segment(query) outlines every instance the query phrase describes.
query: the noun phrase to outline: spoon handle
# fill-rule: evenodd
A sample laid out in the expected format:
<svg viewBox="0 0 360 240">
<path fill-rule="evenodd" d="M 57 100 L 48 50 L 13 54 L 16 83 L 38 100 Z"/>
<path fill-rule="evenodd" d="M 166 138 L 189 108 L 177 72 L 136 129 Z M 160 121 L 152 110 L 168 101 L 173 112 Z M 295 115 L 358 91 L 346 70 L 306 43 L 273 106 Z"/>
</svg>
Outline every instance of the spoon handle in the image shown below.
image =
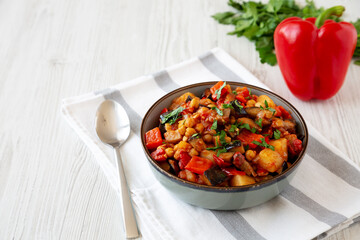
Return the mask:
<svg viewBox="0 0 360 240">
<path fill-rule="evenodd" d="M 137 225 L 134 212 L 133 210 L 131 198 L 129 192 L 127 183 L 126 178 L 124 173 L 122 161 L 120 153 L 120 148 L 118 147 L 114 147 L 116 158 L 118 164 L 120 180 L 121 188 L 122 207 L 124 226 L 125 228 L 126 238 L 135 238 L 139 236 Z"/>
</svg>

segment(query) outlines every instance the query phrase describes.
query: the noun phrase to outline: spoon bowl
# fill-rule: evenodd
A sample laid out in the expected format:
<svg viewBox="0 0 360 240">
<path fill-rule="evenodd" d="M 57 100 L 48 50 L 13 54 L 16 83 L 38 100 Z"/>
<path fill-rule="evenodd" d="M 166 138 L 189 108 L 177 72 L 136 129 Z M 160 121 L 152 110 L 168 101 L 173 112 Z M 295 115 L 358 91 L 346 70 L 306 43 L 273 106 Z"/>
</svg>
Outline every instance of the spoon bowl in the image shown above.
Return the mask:
<svg viewBox="0 0 360 240">
<path fill-rule="evenodd" d="M 111 100 L 107 100 L 102 102 L 97 111 L 96 116 L 96 130 L 97 134 L 101 141 L 114 147 L 121 146 L 125 142 L 128 137 L 130 133 L 130 122 L 128 116 L 126 112 L 122 106 L 116 102 Z"/>
<path fill-rule="evenodd" d="M 97 134 L 100 140 L 105 143 L 112 146 L 114 149 L 119 174 L 121 189 L 122 208 L 124 227 L 126 235 L 126 238 L 135 238 L 139 236 L 137 225 L 134 213 L 126 179 L 123 167 L 120 151 L 120 147 L 127 139 L 130 133 L 130 122 L 127 113 L 121 105 L 112 100 L 106 100 L 100 104 L 97 111 L 95 120 L 96 122 L 95 126 Z"/>
</svg>

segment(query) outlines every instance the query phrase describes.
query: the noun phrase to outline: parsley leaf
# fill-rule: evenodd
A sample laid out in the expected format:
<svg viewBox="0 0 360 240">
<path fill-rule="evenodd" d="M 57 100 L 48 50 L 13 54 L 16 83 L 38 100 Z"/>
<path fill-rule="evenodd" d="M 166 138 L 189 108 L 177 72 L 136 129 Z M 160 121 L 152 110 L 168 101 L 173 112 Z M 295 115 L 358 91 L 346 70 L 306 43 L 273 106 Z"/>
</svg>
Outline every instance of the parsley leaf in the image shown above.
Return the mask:
<svg viewBox="0 0 360 240">
<path fill-rule="evenodd" d="M 168 123 L 171 125 L 175 123 L 177 119 L 179 119 L 181 116 L 178 115 L 185 109 L 182 107 L 180 107 L 176 109 L 167 113 L 167 114 L 163 116 L 163 115 L 160 116 L 161 120 L 162 125 L 163 124 Z"/>
<path fill-rule="evenodd" d="M 274 115 L 275 115 L 276 111 L 275 109 L 269 107 L 268 104 L 267 100 L 265 100 L 264 103 L 265 105 L 265 109 L 264 107 L 260 105 L 260 109 L 264 110 L 268 110 L 273 113 L 271 114 Z"/>
<path fill-rule="evenodd" d="M 227 152 L 226 148 L 222 148 L 218 150 L 216 155 L 217 155 L 218 158 L 220 154 L 223 153 Z"/>
<path fill-rule="evenodd" d="M 281 132 L 277 129 L 276 129 L 273 134 L 273 135 L 275 139 L 279 139 L 281 135 Z"/>
<path fill-rule="evenodd" d="M 262 128 L 262 123 L 263 119 L 261 118 L 260 118 L 256 121 L 255 122 L 260 128 Z"/>
<path fill-rule="evenodd" d="M 226 80 L 221 87 L 215 91 L 215 93 L 217 96 L 217 100 L 219 100 L 221 96 L 222 89 L 226 86 Z"/>
<path fill-rule="evenodd" d="M 222 106 L 225 110 L 225 108 L 229 108 L 233 109 L 235 108 L 231 105 L 233 104 L 222 104 Z"/>
<path fill-rule="evenodd" d="M 217 113 L 221 116 L 223 116 L 223 112 L 219 109 L 217 107 L 213 107 L 210 109 L 215 110 L 216 110 Z"/>
<path fill-rule="evenodd" d="M 235 35 L 238 37 L 245 37 L 254 42 L 255 44 L 256 51 L 258 51 L 261 63 L 266 63 L 270 65 L 275 65 L 277 61 L 274 50 L 274 33 L 278 24 L 286 18 L 296 16 L 304 19 L 310 17 L 318 17 L 319 15 L 324 9 L 315 6 L 314 2 L 309 0 L 303 5 L 299 5 L 293 0 L 270 0 L 265 3 L 250 1 L 228 0 L 228 5 L 233 8 L 233 11 L 220 12 L 211 17 L 221 24 L 231 25 L 233 26 L 233 30 L 227 34 L 231 35 Z M 359 37 L 354 56 L 360 57 L 360 35 Z M 338 22 L 341 18 L 334 16 L 329 17 Z M 358 29 L 357 26 L 358 20 L 352 24 Z"/>
<path fill-rule="evenodd" d="M 274 151 L 275 151 L 275 150 L 274 146 L 270 145 L 267 143 L 266 144 L 265 138 L 261 138 L 262 143 L 261 141 L 261 143 L 257 141 L 252 141 L 252 143 L 262 147 L 268 148 Z"/>
<path fill-rule="evenodd" d="M 236 95 L 237 95 L 237 92 L 234 90 L 231 92 Z"/>
<path fill-rule="evenodd" d="M 217 128 L 217 120 L 214 120 L 214 121 L 211 127 L 211 130 L 216 130 Z"/>
<path fill-rule="evenodd" d="M 244 128 L 252 132 L 253 133 L 257 132 L 255 131 L 257 130 L 253 127 L 254 128 L 250 128 L 249 124 L 247 123 L 243 124 L 239 125 L 241 126 L 237 126 L 240 128 Z"/>
<path fill-rule="evenodd" d="M 189 139 L 193 139 L 200 138 L 201 137 L 200 133 L 196 133 L 192 135 L 192 137 L 191 135 Z"/>
<path fill-rule="evenodd" d="M 231 125 L 230 129 L 227 131 L 232 132 L 234 132 L 237 128 L 237 126 L 235 125 Z"/>
<path fill-rule="evenodd" d="M 234 100 L 236 101 L 233 101 L 235 105 L 239 108 L 240 111 L 243 107 L 238 101 L 239 100 Z"/>
</svg>

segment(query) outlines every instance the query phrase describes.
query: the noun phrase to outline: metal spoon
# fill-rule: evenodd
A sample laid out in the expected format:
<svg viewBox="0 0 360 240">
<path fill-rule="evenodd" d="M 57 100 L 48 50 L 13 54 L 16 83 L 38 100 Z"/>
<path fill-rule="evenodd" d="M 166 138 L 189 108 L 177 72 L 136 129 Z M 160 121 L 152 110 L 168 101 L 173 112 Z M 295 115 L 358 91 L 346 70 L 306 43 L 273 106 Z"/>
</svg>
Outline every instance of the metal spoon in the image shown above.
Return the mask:
<svg viewBox="0 0 360 240">
<path fill-rule="evenodd" d="M 102 102 L 98 108 L 96 115 L 96 130 L 97 134 L 101 141 L 112 146 L 114 149 L 119 171 L 121 188 L 122 208 L 125 232 L 127 238 L 135 238 L 139 236 L 137 225 L 127 184 L 123 168 L 120 152 L 120 146 L 125 142 L 128 137 L 130 133 L 130 124 L 129 119 L 126 112 L 122 106 L 116 102 L 112 100 L 106 100 Z"/>
</svg>

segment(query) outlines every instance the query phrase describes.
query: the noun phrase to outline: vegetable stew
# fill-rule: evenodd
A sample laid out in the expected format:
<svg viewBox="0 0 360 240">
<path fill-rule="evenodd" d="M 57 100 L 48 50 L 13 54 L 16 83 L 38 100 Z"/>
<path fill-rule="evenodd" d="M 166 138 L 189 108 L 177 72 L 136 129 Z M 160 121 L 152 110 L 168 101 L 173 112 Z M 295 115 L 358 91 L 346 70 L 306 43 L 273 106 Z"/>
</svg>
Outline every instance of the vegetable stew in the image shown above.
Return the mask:
<svg viewBox="0 0 360 240">
<path fill-rule="evenodd" d="M 231 187 L 247 185 L 267 180 L 281 173 L 292 165 L 302 150 L 302 138 L 296 134 L 296 123 L 289 112 L 282 106 L 276 105 L 270 97 L 266 95 L 255 96 L 248 87 L 239 87 L 232 89 L 230 85 L 220 81 L 213 86 L 203 92 L 199 97 L 190 92 L 185 93 L 173 100 L 170 106 L 159 113 L 159 127 L 149 130 L 145 136 L 145 142 L 153 160 L 157 162 L 160 167 L 182 179 L 192 182 L 205 185 Z"/>
</svg>

